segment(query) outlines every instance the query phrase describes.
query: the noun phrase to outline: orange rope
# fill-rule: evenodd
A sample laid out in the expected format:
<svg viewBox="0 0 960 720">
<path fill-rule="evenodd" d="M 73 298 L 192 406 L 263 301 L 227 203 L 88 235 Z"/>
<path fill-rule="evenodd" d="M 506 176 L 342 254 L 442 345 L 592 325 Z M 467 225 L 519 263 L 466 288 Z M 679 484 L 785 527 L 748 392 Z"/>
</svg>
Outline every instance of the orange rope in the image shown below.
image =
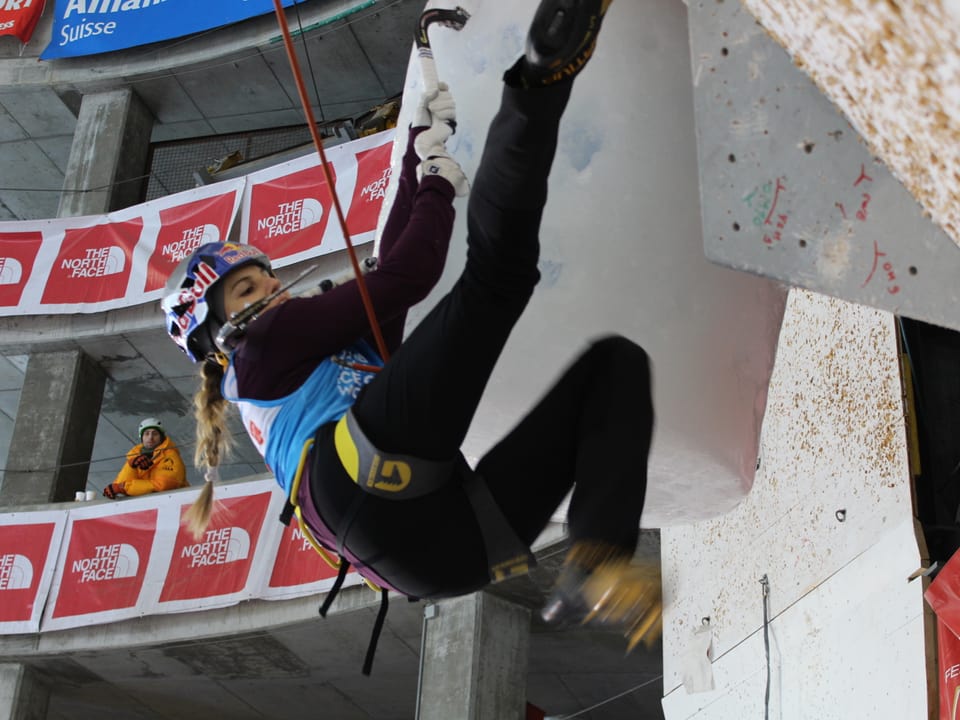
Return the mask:
<svg viewBox="0 0 960 720">
<path fill-rule="evenodd" d="M 312 111 L 287 23 L 280 0 L 272 0 L 292 72 L 314 144 L 320 157 L 323 170 L 353 269 L 356 281 L 378 351 L 385 362 L 390 359 L 364 278 L 354 249 L 335 187 L 334 182 Z"/>
</svg>

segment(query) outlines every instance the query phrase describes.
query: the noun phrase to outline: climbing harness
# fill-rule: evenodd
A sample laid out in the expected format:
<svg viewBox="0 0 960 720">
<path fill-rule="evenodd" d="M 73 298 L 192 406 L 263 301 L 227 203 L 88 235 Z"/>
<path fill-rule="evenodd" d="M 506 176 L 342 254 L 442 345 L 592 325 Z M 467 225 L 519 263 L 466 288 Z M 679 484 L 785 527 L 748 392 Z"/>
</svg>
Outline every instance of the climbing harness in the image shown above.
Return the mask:
<svg viewBox="0 0 960 720">
<path fill-rule="evenodd" d="M 482 534 L 488 560 L 490 578 L 494 583 L 526 572 L 537 563 L 528 547 L 518 537 L 504 516 L 481 476 L 472 469 L 461 454 L 448 461 L 434 461 L 403 454 L 384 452 L 375 445 L 359 426 L 351 408 L 337 423 L 334 433 L 334 445 L 343 468 L 358 486 L 368 494 L 393 500 L 402 500 L 419 497 L 439 490 L 457 475 L 463 478 L 463 489 L 473 510 Z M 343 543 L 364 496 L 359 494 L 343 522 L 344 527 L 337 534 L 339 544 Z"/>
<path fill-rule="evenodd" d="M 351 407 L 336 425 L 334 436 L 334 443 L 339 457 L 347 474 L 367 493 L 392 499 L 408 499 L 422 496 L 435 491 L 444 485 L 450 477 L 455 461 L 430 461 L 404 454 L 383 452 L 377 448 L 361 430 Z"/>
<path fill-rule="evenodd" d="M 318 538 L 304 516 L 300 499 L 302 490 L 309 491 L 309 480 L 303 485 L 304 477 L 309 475 L 308 464 L 314 444 L 313 438 L 304 444 L 290 493 L 279 520 L 287 526 L 295 515 L 304 537 L 330 567 L 339 571 L 319 610 L 324 618 L 342 587 L 351 564 L 347 558 L 345 545 L 354 521 L 368 494 L 391 499 L 406 499 L 437 491 L 457 475 L 463 478 L 463 488 L 480 528 L 488 562 L 488 576 L 493 583 L 526 573 L 537 563 L 528 546 L 519 538 L 504 516 L 481 476 L 472 470 L 461 455 L 450 461 L 430 461 L 410 456 L 382 452 L 362 431 L 349 410 L 335 427 L 335 450 L 346 472 L 365 492 L 357 495 L 344 514 L 338 528 L 323 527 L 328 545 L 336 544 L 336 557 Z M 366 675 L 370 674 L 374 655 L 389 604 L 388 593 L 390 589 L 405 595 L 402 590 L 373 582 L 361 572 L 360 576 L 369 587 L 381 595 L 380 609 L 376 618 L 362 671 Z M 318 515 L 313 522 L 326 525 Z"/>
<path fill-rule="evenodd" d="M 310 439 L 303 446 L 291 490 L 280 517 L 281 522 L 288 526 L 293 516 L 296 516 L 300 530 L 309 543 L 327 564 L 338 572 L 335 580 L 319 610 L 320 616 L 325 617 L 344 582 L 351 564 L 343 555 L 333 556 L 316 538 L 308 522 L 304 519 L 299 500 L 300 489 L 314 440 Z M 369 676 L 372 670 L 373 659 L 385 619 L 389 603 L 388 588 L 382 588 L 361 574 L 360 576 L 368 587 L 380 594 L 381 601 L 362 669 L 363 674 Z M 342 545 L 338 549 L 342 552 Z"/>
</svg>

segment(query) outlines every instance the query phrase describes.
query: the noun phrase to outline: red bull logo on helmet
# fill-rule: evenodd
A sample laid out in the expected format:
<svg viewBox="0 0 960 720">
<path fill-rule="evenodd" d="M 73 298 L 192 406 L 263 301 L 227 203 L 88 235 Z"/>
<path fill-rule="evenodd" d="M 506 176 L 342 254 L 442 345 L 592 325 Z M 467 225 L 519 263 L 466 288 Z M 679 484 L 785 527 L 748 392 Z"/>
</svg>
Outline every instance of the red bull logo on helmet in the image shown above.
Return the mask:
<svg viewBox="0 0 960 720">
<path fill-rule="evenodd" d="M 205 297 L 206 291 L 221 277 L 208 264 L 200 262 L 195 271 L 195 282 L 193 286 L 181 290 L 174 305 L 177 307 L 186 306 L 185 311 L 177 317 L 177 322 L 181 329 L 185 332 L 202 323 L 206 315 L 206 305 L 204 308 L 201 319 L 197 317 L 197 300 Z"/>
</svg>

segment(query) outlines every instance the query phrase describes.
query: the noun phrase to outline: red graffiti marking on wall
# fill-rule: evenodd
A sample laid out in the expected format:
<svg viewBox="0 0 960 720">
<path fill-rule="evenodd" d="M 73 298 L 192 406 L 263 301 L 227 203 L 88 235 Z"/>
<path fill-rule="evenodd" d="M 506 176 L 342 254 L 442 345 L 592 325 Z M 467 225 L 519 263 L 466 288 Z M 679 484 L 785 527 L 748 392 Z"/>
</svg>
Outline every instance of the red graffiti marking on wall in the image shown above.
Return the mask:
<svg viewBox="0 0 960 720">
<path fill-rule="evenodd" d="M 776 183 L 771 207 L 764 221 L 764 224 L 771 225 L 771 219 L 775 211 L 779 196 L 781 190 L 786 190 L 785 185 L 781 182 L 781 178 L 777 177 Z"/>
<path fill-rule="evenodd" d="M 857 219 L 864 223 L 868 218 L 868 207 L 873 197 L 868 193 L 864 192 L 861 196 L 860 204 L 855 214 Z M 855 188 L 864 182 L 873 183 L 873 178 L 866 174 L 864 164 L 861 164 L 860 173 L 856 180 L 852 183 Z M 833 205 L 839 209 L 844 220 L 848 218 L 844 203 L 837 201 Z"/>
<path fill-rule="evenodd" d="M 892 295 L 899 293 L 901 287 L 896 284 L 897 278 L 893 265 L 888 261 L 883 262 L 880 266 L 880 258 L 886 257 L 886 253 L 881 251 L 877 242 L 874 240 L 874 252 L 873 265 L 867 278 L 864 282 L 861 287 L 865 287 L 873 278 L 879 265 L 886 274 L 888 283 L 887 292 Z"/>
<path fill-rule="evenodd" d="M 763 242 L 768 245 L 772 245 L 776 241 L 782 240 L 782 234 L 781 232 L 784 228 L 788 219 L 788 214 L 784 213 L 779 215 L 777 219 L 776 229 L 771 235 L 765 234 L 763 238 Z"/>
</svg>

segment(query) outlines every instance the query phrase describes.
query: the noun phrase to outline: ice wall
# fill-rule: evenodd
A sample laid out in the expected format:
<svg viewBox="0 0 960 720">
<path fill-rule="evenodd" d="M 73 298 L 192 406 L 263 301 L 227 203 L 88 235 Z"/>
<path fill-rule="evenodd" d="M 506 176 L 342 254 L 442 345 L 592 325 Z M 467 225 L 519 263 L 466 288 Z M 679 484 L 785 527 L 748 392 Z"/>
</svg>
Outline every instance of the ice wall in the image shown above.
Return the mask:
<svg viewBox="0 0 960 720">
<path fill-rule="evenodd" d="M 642 344 L 652 356 L 657 423 L 650 465 L 649 495 L 642 524 L 656 526 L 714 516 L 735 506 L 751 488 L 766 394 L 784 302 L 784 291 L 770 281 L 713 266 L 703 258 L 686 9 L 681 1 L 619 1 L 609 9 L 595 57 L 579 78 L 564 120 L 542 231 L 541 285 L 509 343 L 470 432 L 466 453 L 477 458 L 509 429 L 589 339 L 616 331 Z M 447 146 L 471 177 L 475 172 L 489 123 L 498 105 L 501 73 L 522 53 L 526 31 L 537 3 L 533 0 L 504 3 L 491 0 L 466 0 L 461 4 L 473 16 L 461 32 L 437 27 L 431 37 L 441 79 L 449 83 L 458 103 L 458 130 Z M 415 321 L 449 287 L 463 266 L 466 200 L 459 200 L 455 239 L 441 286 L 411 317 Z M 406 127 L 420 92 L 420 66 L 411 57 L 400 127 Z M 611 448 L 628 459 L 631 448 Z"/>
</svg>

